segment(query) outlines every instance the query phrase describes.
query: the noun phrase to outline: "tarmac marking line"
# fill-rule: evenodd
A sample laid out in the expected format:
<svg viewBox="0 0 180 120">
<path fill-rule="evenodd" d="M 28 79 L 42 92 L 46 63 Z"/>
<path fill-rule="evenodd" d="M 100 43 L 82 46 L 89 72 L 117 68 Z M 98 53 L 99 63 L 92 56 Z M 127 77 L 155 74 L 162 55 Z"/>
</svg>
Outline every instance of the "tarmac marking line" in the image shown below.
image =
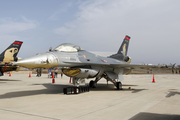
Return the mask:
<svg viewBox="0 0 180 120">
<path fill-rule="evenodd" d="M 111 107 L 113 107 L 119 104 L 121 104 L 127 101 L 129 101 L 129 98 L 123 101 L 124 102 L 119 102 L 113 105 L 106 107 L 93 111 L 90 112 L 83 115 L 78 116 L 72 119 L 75 119 L 83 117 L 87 115 L 95 113 L 99 111 L 101 111 L 105 109 L 107 109 Z M 146 93 L 141 93 L 141 95 L 139 96 L 134 96 L 130 98 L 133 99 L 140 97 L 142 95 L 148 94 Z M 164 98 L 154 104 L 152 105 L 154 106 L 161 102 L 165 99 L 167 98 Z M 151 93 L 155 91 L 161 89 L 159 88 L 161 87 L 157 88 L 149 92 Z M 150 108 L 153 106 L 149 107 Z"/>
<path fill-rule="evenodd" d="M 26 115 L 38 117 L 43 118 L 54 120 L 62 120 L 60 119 L 49 117 L 38 115 L 33 114 L 29 113 L 26 113 L 17 111 L 11 110 L 0 108 L 0 110 L 10 112 L 21 114 Z"/>
</svg>

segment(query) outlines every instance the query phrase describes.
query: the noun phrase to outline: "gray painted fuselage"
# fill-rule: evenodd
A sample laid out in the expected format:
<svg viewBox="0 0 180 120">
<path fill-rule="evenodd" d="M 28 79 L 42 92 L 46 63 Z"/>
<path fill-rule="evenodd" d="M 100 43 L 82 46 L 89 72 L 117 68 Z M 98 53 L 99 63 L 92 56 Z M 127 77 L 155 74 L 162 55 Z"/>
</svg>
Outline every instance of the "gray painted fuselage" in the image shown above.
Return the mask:
<svg viewBox="0 0 180 120">
<path fill-rule="evenodd" d="M 78 46 L 73 44 L 67 43 L 62 44 L 57 47 L 52 51 L 45 53 L 36 55 L 19 61 L 15 63 L 17 65 L 29 68 L 44 68 L 61 67 L 64 74 L 68 76 L 73 78 L 73 83 L 78 86 L 79 83 L 82 79 L 95 78 L 95 81 L 91 81 L 89 85 L 93 87 L 95 83 L 97 83 L 101 78 L 105 78 L 107 81 L 111 81 L 117 88 L 117 89 L 121 88 L 121 83 L 119 82 L 123 80 L 123 74 L 128 74 L 134 67 L 147 68 L 148 68 L 153 66 L 141 65 L 134 65 L 130 64 L 131 60 L 131 59 L 127 54 L 130 37 L 126 35 L 117 53 L 112 55 L 108 57 L 103 57 L 89 52 L 84 50 Z"/>
</svg>

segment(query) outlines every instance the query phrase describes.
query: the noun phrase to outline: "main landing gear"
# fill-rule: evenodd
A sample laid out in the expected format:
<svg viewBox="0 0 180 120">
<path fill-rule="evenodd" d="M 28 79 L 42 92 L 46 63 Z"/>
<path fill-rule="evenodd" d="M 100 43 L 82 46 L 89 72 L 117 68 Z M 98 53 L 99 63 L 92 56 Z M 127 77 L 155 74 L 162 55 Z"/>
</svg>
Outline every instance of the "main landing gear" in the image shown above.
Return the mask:
<svg viewBox="0 0 180 120">
<path fill-rule="evenodd" d="M 63 89 L 63 93 L 66 94 L 77 94 L 85 92 L 89 92 L 89 87 L 94 88 L 96 88 L 96 84 L 100 79 L 101 78 L 96 78 L 94 82 L 92 79 L 89 83 L 89 86 L 84 86 L 86 85 L 82 86 L 79 86 L 79 83 L 84 79 L 73 78 L 73 85 L 75 86 L 68 87 Z M 122 90 L 122 83 L 115 80 L 109 79 L 107 79 L 107 81 L 111 81 L 116 87 L 118 90 Z"/>
<path fill-rule="evenodd" d="M 122 90 L 122 83 L 120 82 L 116 82 L 112 80 L 111 82 L 116 86 L 117 90 Z M 92 88 L 96 88 L 96 82 L 92 80 L 89 82 L 89 87 Z"/>
</svg>

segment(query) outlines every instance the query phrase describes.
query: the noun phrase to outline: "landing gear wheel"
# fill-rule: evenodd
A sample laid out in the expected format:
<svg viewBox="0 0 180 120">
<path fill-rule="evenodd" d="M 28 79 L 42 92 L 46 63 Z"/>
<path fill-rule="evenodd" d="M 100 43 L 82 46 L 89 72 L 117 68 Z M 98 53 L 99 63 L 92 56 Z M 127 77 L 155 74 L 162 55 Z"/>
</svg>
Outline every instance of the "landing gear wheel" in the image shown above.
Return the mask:
<svg viewBox="0 0 180 120">
<path fill-rule="evenodd" d="M 95 81 L 91 80 L 89 84 L 89 85 L 91 88 L 95 88 Z"/>
<path fill-rule="evenodd" d="M 67 88 L 64 88 L 63 91 L 64 94 L 67 94 Z"/>
<path fill-rule="evenodd" d="M 122 83 L 121 82 L 117 82 L 117 86 L 116 86 L 118 90 L 122 90 Z"/>
<path fill-rule="evenodd" d="M 76 94 L 79 94 L 79 88 L 77 86 L 76 90 Z"/>
<path fill-rule="evenodd" d="M 79 94 L 79 88 L 77 87 L 74 88 L 74 93 L 77 94 Z"/>
</svg>

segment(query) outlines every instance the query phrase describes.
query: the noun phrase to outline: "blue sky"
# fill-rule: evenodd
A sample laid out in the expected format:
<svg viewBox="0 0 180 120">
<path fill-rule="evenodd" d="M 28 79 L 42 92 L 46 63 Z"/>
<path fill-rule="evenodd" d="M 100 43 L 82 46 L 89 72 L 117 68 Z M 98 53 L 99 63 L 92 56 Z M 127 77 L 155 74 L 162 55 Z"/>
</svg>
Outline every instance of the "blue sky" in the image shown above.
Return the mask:
<svg viewBox="0 0 180 120">
<path fill-rule="evenodd" d="M 170 63 L 175 63 L 180 64 L 179 48 L 180 44 L 179 40 L 180 36 L 179 32 L 180 30 L 180 1 L 178 0 L 105 0 L 35 0 L 0 0 L 0 40 L 2 44 L 0 50 L 2 51 L 15 40 L 20 40 L 24 42 L 22 48 L 18 55 L 19 57 L 24 58 L 40 53 L 46 52 L 50 47 L 54 48 L 63 43 L 72 43 L 80 46 L 89 51 L 112 52 L 117 52 L 122 41 L 125 35 L 131 36 L 130 44 L 128 52 L 128 55 L 132 57 L 132 63 L 150 63 L 154 64 L 163 63 L 169 64 Z"/>
</svg>

